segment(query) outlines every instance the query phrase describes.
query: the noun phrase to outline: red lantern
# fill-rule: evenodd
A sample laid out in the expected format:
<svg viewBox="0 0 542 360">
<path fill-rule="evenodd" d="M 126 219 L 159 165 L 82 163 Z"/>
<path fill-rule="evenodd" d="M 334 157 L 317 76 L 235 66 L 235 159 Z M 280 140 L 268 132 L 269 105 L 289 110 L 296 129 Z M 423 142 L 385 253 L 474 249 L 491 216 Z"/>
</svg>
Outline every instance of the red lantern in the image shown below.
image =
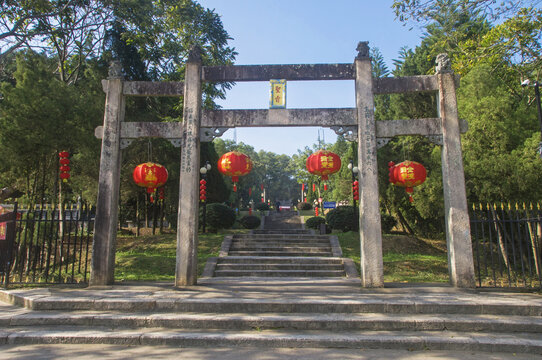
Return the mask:
<svg viewBox="0 0 542 360">
<path fill-rule="evenodd" d="M 232 151 L 225 154 L 219 159 L 218 164 L 218 168 L 221 173 L 228 176 L 232 176 L 232 181 L 234 185 L 232 190 L 237 191 L 237 185 L 235 184 L 239 181 L 239 176 L 243 176 L 247 174 L 251 171 L 253 165 L 251 159 L 246 155 L 237 151 Z"/>
<path fill-rule="evenodd" d="M 417 162 L 407 160 L 403 162 L 396 165 L 393 161 L 388 163 L 389 169 L 389 181 L 393 184 L 404 188 L 408 194 L 413 194 L 413 187 L 420 185 L 425 181 L 427 174 L 426 170 L 423 165 Z M 409 195 L 409 201 L 412 202 L 413 200 L 412 195 Z"/>
<path fill-rule="evenodd" d="M 133 178 L 136 184 L 139 186 L 147 188 L 147 192 L 150 194 L 154 193 L 155 189 L 165 184 L 168 178 L 168 173 L 166 168 L 162 165 L 150 162 L 149 162 L 138 165 L 133 172 Z"/>
<path fill-rule="evenodd" d="M 341 162 L 340 157 L 336 154 L 330 151 L 324 150 L 320 150 L 315 153 L 311 154 L 308 158 L 306 162 L 306 167 L 308 171 L 312 174 L 321 176 L 322 180 L 324 181 L 328 180 L 328 175 L 332 174 L 340 170 L 341 166 Z M 327 183 L 324 183 L 324 190 L 327 190 Z"/>
<path fill-rule="evenodd" d="M 353 190 L 353 199 L 355 200 L 359 200 L 359 183 L 356 179 L 356 181 L 354 181 L 352 186 Z"/>
<path fill-rule="evenodd" d="M 200 180 L 200 188 L 199 186 L 200 191 L 199 194 L 200 194 L 199 198 L 203 203 L 206 199 L 206 181 L 207 180 L 204 179 Z"/>
<path fill-rule="evenodd" d="M 60 175 L 59 173 L 60 180 L 61 178 L 63 182 L 67 182 L 70 177 L 69 171 L 71 170 L 70 166 L 67 165 L 70 163 L 69 156 L 69 152 L 65 151 L 61 151 L 60 153 L 59 151 L 59 162 L 61 165 L 59 171 L 60 169 Z"/>
</svg>

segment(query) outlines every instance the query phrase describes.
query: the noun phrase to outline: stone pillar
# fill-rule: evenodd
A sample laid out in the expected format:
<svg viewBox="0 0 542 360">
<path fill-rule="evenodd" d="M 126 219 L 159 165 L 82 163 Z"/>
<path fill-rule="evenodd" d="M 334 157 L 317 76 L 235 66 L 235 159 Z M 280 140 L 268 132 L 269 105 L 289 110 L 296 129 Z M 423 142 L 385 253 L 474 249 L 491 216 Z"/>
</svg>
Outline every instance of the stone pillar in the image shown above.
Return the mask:
<svg viewBox="0 0 542 360">
<path fill-rule="evenodd" d="M 475 279 L 470 226 L 463 169 L 459 121 L 455 88 L 454 75 L 451 69 L 450 61 L 446 54 L 440 54 L 437 58 L 438 63 L 436 68 L 439 86 L 439 109 L 442 126 L 443 145 L 441 154 L 442 158 L 442 166 L 446 232 L 450 281 L 453 286 L 464 288 L 475 288 Z"/>
<path fill-rule="evenodd" d="M 195 285 L 197 281 L 197 264 L 199 185 L 200 139 L 201 107 L 201 77 L 202 73 L 201 50 L 195 46 L 191 51 L 186 66 L 184 96 L 183 121 L 181 148 L 179 199 L 177 235 L 176 270 L 175 286 Z"/>
<path fill-rule="evenodd" d="M 379 205 L 378 174 L 377 162 L 376 129 L 374 110 L 373 83 L 371 65 L 368 42 L 360 42 L 357 49 L 358 55 L 355 60 L 355 83 L 358 126 L 358 166 L 360 170 L 359 183 L 360 238 L 361 244 L 361 281 L 363 287 L 384 287 L 382 246 L 381 223 Z"/>
<path fill-rule="evenodd" d="M 108 79 L 102 82 L 106 97 L 103 131 L 100 165 L 97 203 L 94 228 L 91 268 L 90 285 L 106 285 L 114 283 L 114 272 L 119 195 L 120 185 L 121 152 L 120 147 L 120 131 L 121 123 L 124 119 L 124 110 L 125 106 L 123 92 L 123 80 L 120 62 L 113 62 L 110 68 Z"/>
</svg>

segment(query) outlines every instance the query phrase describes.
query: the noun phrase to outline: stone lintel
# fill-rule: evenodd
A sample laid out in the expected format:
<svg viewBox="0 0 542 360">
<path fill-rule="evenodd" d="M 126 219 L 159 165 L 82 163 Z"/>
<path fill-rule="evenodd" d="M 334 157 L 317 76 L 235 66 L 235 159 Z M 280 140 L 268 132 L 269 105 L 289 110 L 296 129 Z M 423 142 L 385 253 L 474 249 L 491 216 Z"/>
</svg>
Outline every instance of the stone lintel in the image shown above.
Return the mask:
<svg viewBox="0 0 542 360">
<path fill-rule="evenodd" d="M 230 82 L 253 81 L 268 81 L 272 79 L 301 80 L 354 80 L 354 69 L 353 64 L 292 64 L 290 65 L 246 65 L 224 66 L 211 66 L 203 67 L 203 81 L 208 82 Z"/>
<path fill-rule="evenodd" d="M 202 127 L 256 127 L 279 126 L 320 126 L 325 127 L 339 125 L 357 125 L 356 120 L 355 108 L 324 108 L 320 109 L 270 109 L 242 110 L 204 110 L 202 116 Z"/>
<path fill-rule="evenodd" d="M 171 82 L 163 81 L 159 82 L 143 81 L 127 81 L 124 83 L 123 94 L 126 96 L 156 96 L 175 97 L 182 96 L 184 92 L 184 82 Z"/>
<path fill-rule="evenodd" d="M 245 110 L 204 110 L 202 114 L 202 128 L 208 128 L 259 127 L 302 126 L 342 127 L 351 126 L 357 126 L 355 108 L 343 108 L 341 109 L 299 109 Z M 390 120 L 376 121 L 376 137 L 381 138 L 390 138 L 403 135 L 414 135 L 433 136 L 442 134 L 441 118 L 429 118 L 427 119 Z M 133 139 L 141 137 L 158 137 L 168 139 L 177 139 L 181 137 L 182 131 L 182 122 L 122 122 L 121 127 L 121 139 Z M 98 126 L 95 130 L 95 137 L 101 139 L 103 136 L 103 126 Z M 465 120 L 460 120 L 460 127 L 461 133 L 465 133 L 469 127 Z"/>
<path fill-rule="evenodd" d="M 409 76 L 405 77 L 375 78 L 374 81 L 373 90 L 375 94 L 388 94 L 410 92 L 415 92 L 438 91 L 438 82 L 436 76 L 426 75 L 419 76 Z"/>
</svg>

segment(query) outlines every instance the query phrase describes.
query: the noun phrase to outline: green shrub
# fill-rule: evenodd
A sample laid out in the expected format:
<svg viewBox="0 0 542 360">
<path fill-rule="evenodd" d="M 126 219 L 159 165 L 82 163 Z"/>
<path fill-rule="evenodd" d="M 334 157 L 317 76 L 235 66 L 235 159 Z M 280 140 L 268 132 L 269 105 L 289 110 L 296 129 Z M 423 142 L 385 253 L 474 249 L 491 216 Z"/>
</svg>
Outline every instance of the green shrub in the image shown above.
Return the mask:
<svg viewBox="0 0 542 360">
<path fill-rule="evenodd" d="M 236 216 L 235 211 L 229 207 L 223 204 L 217 203 L 212 203 L 207 205 L 206 211 L 207 211 L 206 219 L 206 223 L 208 228 L 210 232 L 216 232 L 220 229 L 227 229 L 232 227 L 235 222 Z"/>
<path fill-rule="evenodd" d="M 259 217 L 255 216 L 244 216 L 244 217 L 239 220 L 239 221 L 244 228 L 249 229 L 255 229 L 259 227 L 261 223 L 261 221 Z"/>
<path fill-rule="evenodd" d="M 263 203 L 259 203 L 255 205 L 255 209 L 259 211 L 266 211 L 270 209 L 268 204 L 261 202 Z"/>
<path fill-rule="evenodd" d="M 306 202 L 300 202 L 302 203 L 298 203 L 297 206 L 298 210 L 310 210 L 312 209 L 312 205 Z"/>
<path fill-rule="evenodd" d="M 320 224 L 325 224 L 326 221 L 325 218 L 321 217 L 310 217 L 312 218 L 308 218 L 305 222 L 306 227 L 310 228 L 311 229 L 319 229 Z"/>
<path fill-rule="evenodd" d="M 390 233 L 392 229 L 396 226 L 397 222 L 395 218 L 392 215 L 384 213 L 381 213 L 381 224 L 382 232 L 386 233 Z"/>
<path fill-rule="evenodd" d="M 326 222 L 331 228 L 339 230 L 343 232 L 352 231 L 359 231 L 359 213 L 358 209 L 351 206 L 338 206 L 338 207 L 328 212 L 326 216 Z"/>
</svg>

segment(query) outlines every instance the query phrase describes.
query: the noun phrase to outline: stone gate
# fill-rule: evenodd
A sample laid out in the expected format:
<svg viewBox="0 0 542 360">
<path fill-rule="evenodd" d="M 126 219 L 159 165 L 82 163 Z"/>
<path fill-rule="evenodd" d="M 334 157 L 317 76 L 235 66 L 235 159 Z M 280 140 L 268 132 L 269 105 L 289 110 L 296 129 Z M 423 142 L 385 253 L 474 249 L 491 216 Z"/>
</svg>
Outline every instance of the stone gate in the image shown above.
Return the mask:
<svg viewBox="0 0 542 360">
<path fill-rule="evenodd" d="M 466 131 L 466 125 L 459 120 L 455 93 L 456 81 L 447 56 L 439 54 L 435 75 L 388 78 L 373 78 L 367 42 L 360 42 L 357 48 L 358 53 L 353 64 L 250 65 L 224 66 L 202 66 L 200 49 L 194 48 L 188 57 L 184 82 L 160 82 L 124 81 L 119 63 L 112 65 L 108 79 L 102 81 L 106 97 L 104 124 L 96 129 L 96 136 L 102 139 L 98 194 L 91 269 L 90 285 L 113 284 L 119 193 L 121 152 L 134 138 L 151 136 L 167 138 L 176 146 L 180 146 L 180 173 L 177 239 L 176 286 L 196 285 L 197 281 L 197 234 L 198 228 L 200 141 L 210 141 L 231 127 L 276 126 L 307 126 L 330 127 L 350 140 L 357 140 L 360 175 L 360 201 L 361 282 L 364 287 L 384 287 L 383 276 L 382 242 L 377 171 L 377 148 L 398 135 L 423 135 L 441 145 L 446 232 L 450 281 L 456 287 L 475 287 L 475 280 L 460 138 L 461 130 Z M 301 80 L 355 80 L 356 108 L 232 110 L 201 110 L 202 82 L 268 81 L 272 79 Z M 438 92 L 438 118 L 374 121 L 374 95 L 407 92 Z M 178 123 L 146 123 L 124 122 L 125 96 L 184 96 L 183 121 Z"/>
</svg>

